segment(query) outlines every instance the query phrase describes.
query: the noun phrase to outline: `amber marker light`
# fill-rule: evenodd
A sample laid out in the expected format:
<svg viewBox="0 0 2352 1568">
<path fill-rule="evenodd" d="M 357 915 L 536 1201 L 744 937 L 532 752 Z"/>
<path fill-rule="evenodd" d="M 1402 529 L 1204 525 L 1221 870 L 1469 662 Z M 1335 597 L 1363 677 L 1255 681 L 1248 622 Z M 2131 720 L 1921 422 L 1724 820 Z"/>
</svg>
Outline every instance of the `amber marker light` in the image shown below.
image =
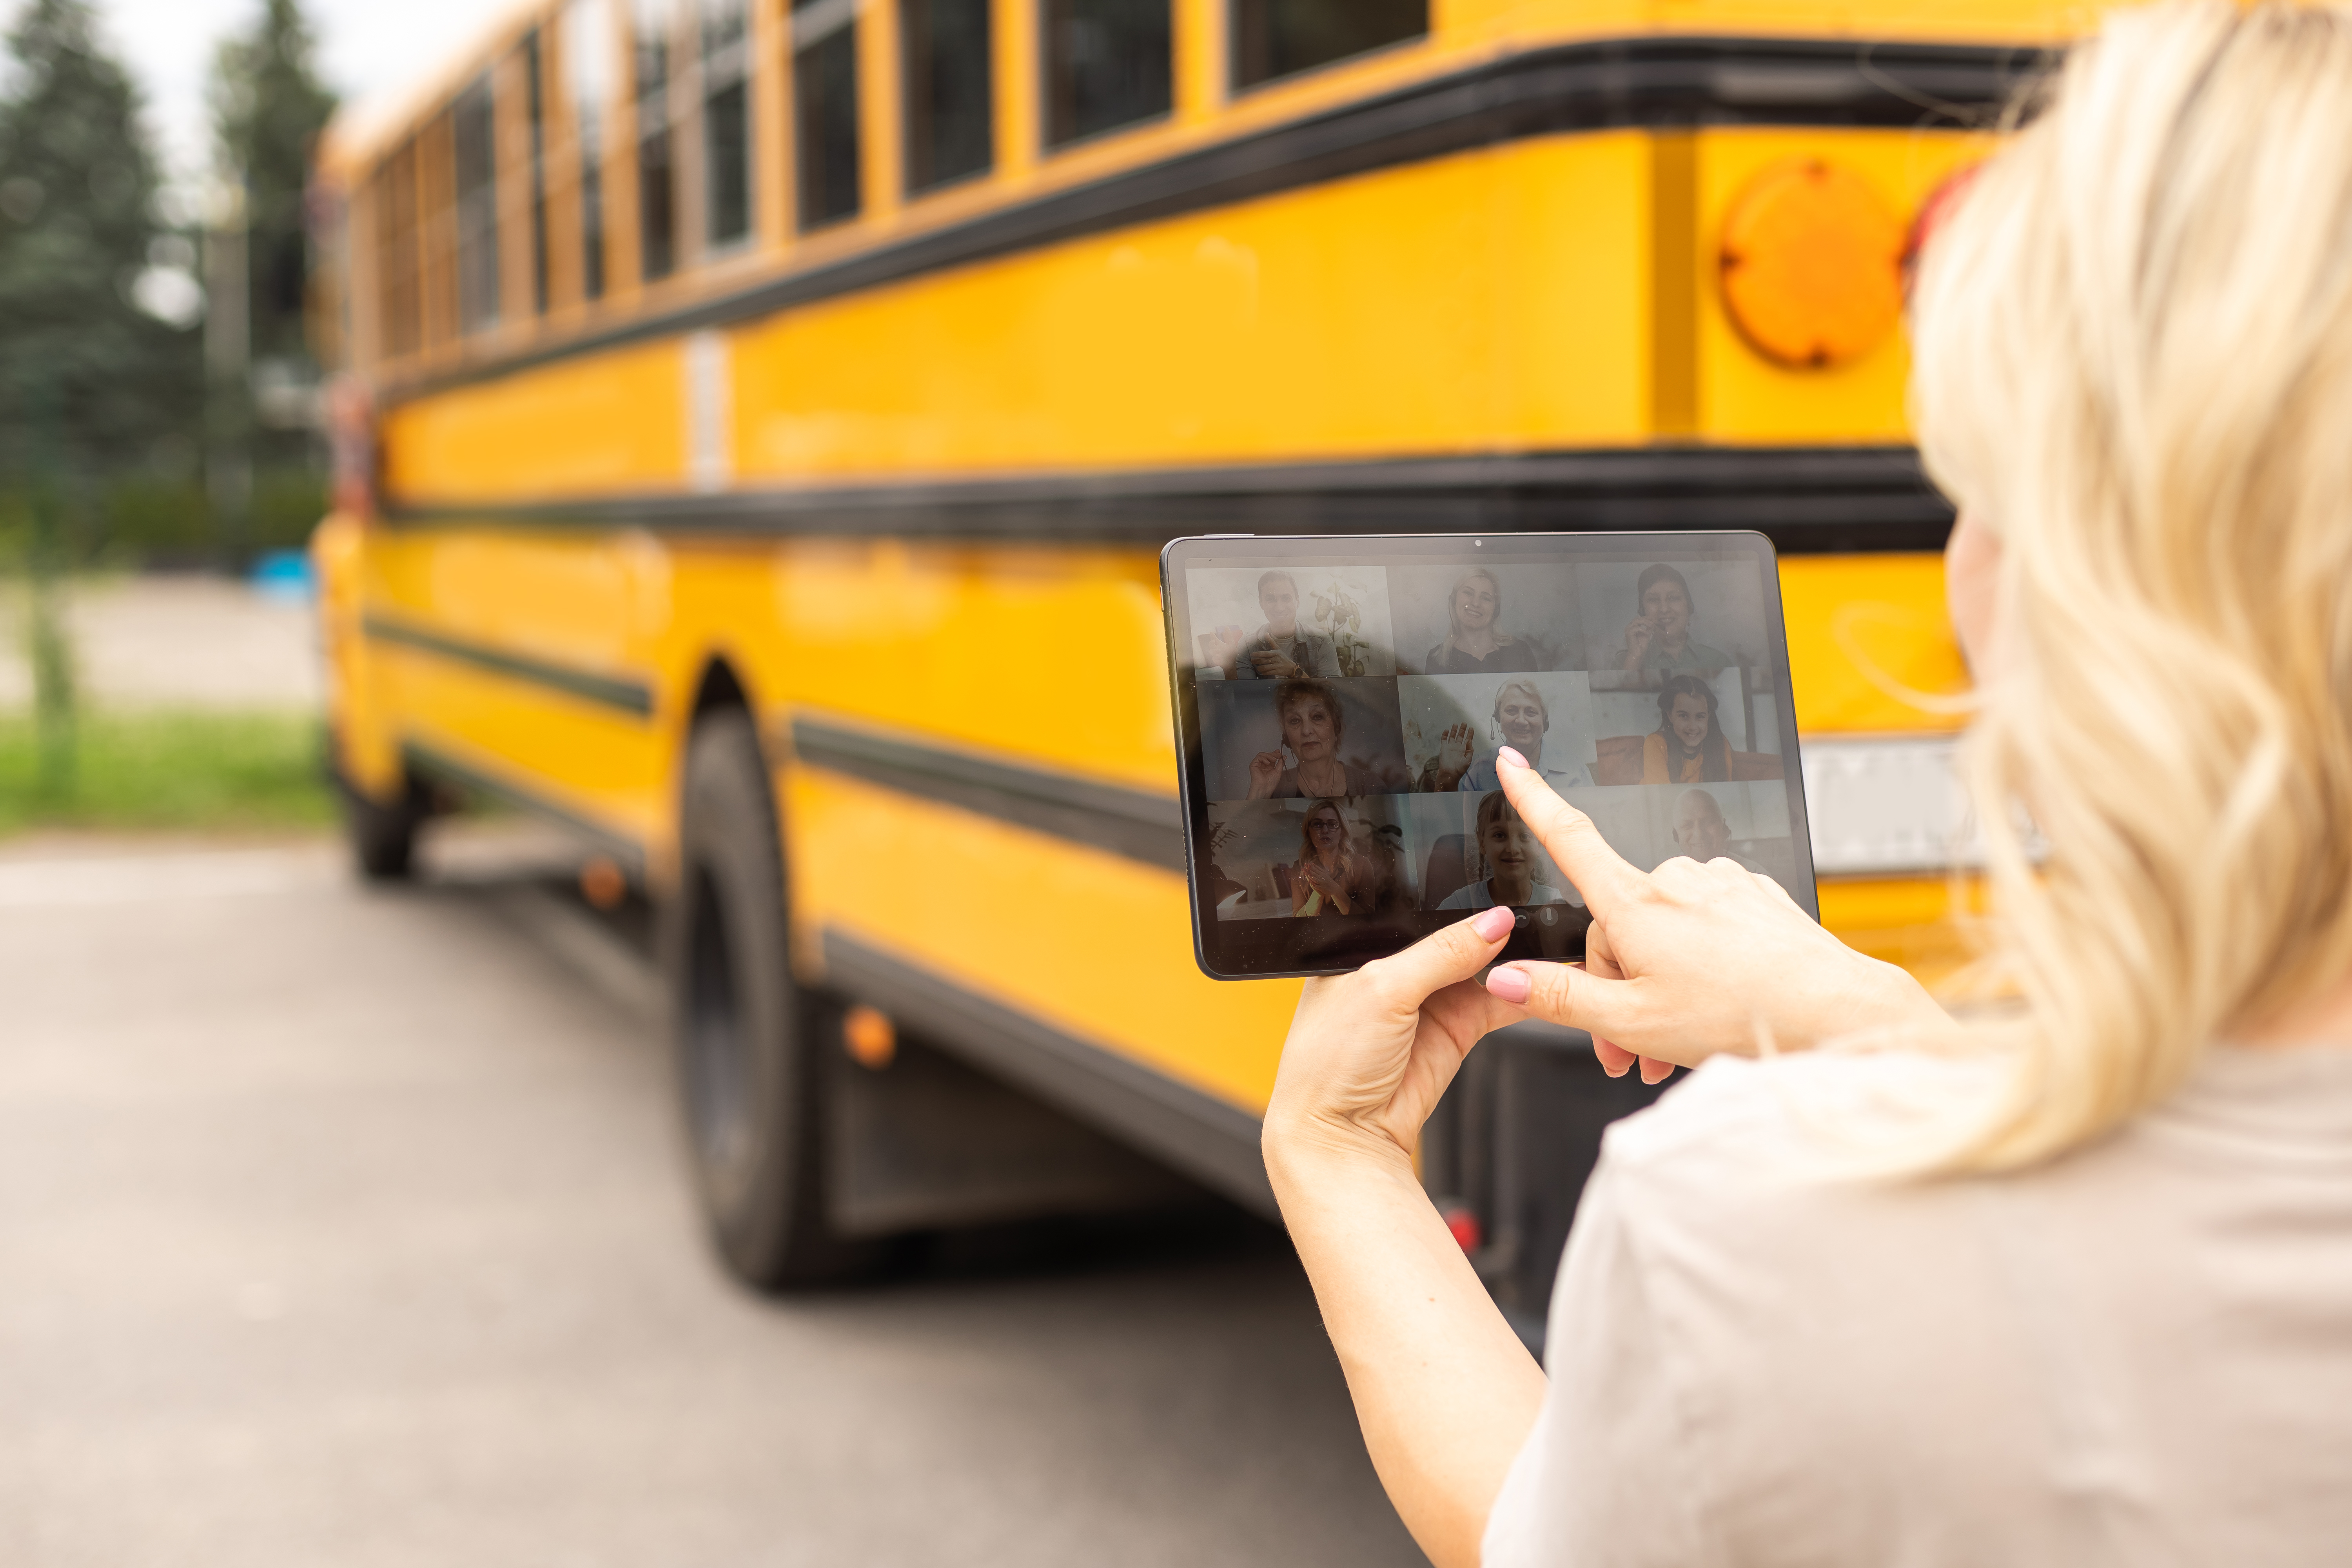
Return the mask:
<svg viewBox="0 0 2352 1568">
<path fill-rule="evenodd" d="M 848 1055 L 862 1066 L 877 1071 L 889 1066 L 896 1055 L 896 1031 L 892 1019 L 877 1009 L 862 1004 L 849 1007 L 843 1018 L 843 1040 Z"/>
<path fill-rule="evenodd" d="M 1728 314 L 1744 337 L 1763 355 L 1786 365 L 1822 368 L 1849 362 L 1869 352 L 1893 331 L 1900 319 L 1905 228 L 1860 174 L 1824 161 L 1811 159 L 1778 164 L 1758 174 L 1734 201 L 1724 223 L 1719 258 L 1721 284 Z"/>
<path fill-rule="evenodd" d="M 594 909 L 608 912 L 618 908 L 625 899 L 628 889 L 626 878 L 620 867 L 608 858 L 595 857 L 584 863 L 579 870 L 579 883 L 583 895 Z"/>
</svg>

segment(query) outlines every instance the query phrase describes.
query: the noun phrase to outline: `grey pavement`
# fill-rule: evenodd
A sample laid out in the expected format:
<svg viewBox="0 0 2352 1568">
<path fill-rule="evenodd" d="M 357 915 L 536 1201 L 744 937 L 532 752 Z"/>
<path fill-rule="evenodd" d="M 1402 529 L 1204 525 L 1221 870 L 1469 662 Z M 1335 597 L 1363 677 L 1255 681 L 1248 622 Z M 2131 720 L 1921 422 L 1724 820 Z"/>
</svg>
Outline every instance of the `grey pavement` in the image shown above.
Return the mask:
<svg viewBox="0 0 2352 1568">
<path fill-rule="evenodd" d="M 323 678 L 312 611 L 307 604 L 263 595 L 241 583 L 219 577 L 176 575 L 99 577 L 78 580 L 66 586 L 66 622 L 73 643 L 79 685 L 93 701 L 114 708 L 167 706 L 219 709 L 313 709 L 320 700 Z M 0 710 L 25 708 L 32 699 L 24 634 L 22 579 L 0 578 Z"/>
<path fill-rule="evenodd" d="M 427 886 L 386 893 L 355 888 L 326 844 L 162 847 L 66 841 L 0 851 L 0 1561 L 16 1568 L 253 1565 L 1389 1563 L 1420 1561 L 1378 1491 L 1307 1290 L 1276 1234 L 1234 1213 L 1029 1228 L 950 1248 L 877 1286 L 786 1301 L 755 1298 L 724 1281 L 700 1247 L 680 1176 L 643 964 L 545 880 L 550 847 L 491 836 L 444 845 Z"/>
</svg>

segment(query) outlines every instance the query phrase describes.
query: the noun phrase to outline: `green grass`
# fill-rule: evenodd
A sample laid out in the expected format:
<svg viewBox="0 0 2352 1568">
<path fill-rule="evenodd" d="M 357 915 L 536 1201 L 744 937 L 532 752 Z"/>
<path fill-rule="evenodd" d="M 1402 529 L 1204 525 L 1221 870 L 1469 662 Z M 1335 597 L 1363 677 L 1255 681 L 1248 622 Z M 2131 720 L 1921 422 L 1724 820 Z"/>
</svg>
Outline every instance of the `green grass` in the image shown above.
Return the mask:
<svg viewBox="0 0 2352 1568">
<path fill-rule="evenodd" d="M 316 717 L 299 713 L 170 711 L 82 713 L 78 720 L 71 789 L 45 794 L 40 785 L 36 732 L 28 713 L 0 713 L 0 836 L 48 826 L 101 829 L 259 830 L 324 826 L 333 819 L 333 801 L 322 767 L 322 730 Z"/>
</svg>

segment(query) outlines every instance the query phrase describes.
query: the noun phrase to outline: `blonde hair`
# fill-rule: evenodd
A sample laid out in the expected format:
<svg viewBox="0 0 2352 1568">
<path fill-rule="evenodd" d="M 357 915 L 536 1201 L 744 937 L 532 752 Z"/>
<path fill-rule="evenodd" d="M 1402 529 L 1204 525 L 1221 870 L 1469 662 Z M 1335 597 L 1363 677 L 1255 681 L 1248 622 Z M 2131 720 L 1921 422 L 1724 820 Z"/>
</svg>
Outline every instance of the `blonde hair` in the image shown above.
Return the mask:
<svg viewBox="0 0 2352 1568">
<path fill-rule="evenodd" d="M 1456 578 L 1448 593 L 1448 613 L 1449 627 L 1444 646 L 1454 647 L 1461 629 L 1457 599 L 1460 593 L 1475 580 L 1484 579 L 1493 594 L 1496 604 L 1495 618 L 1489 627 L 1498 646 L 1510 646 L 1517 640 L 1501 630 L 1500 624 L 1503 600 L 1499 580 L 1495 573 L 1485 567 L 1471 567 Z"/>
<path fill-rule="evenodd" d="M 2119 15 L 2069 56 L 2032 121 L 1983 170 L 1927 248 L 1916 284 L 1914 418 L 1930 472 L 1969 518 L 2002 541 L 1995 597 L 2000 640 L 1964 752 L 1995 895 L 1988 973 L 2022 1005 L 1971 1028 L 2012 1049 L 2017 1073 L 2003 1105 L 1950 1159 L 1955 1169 L 2015 1169 L 2083 1145 L 2168 1094 L 2212 1042 L 2278 1014 L 2352 970 L 2352 17 L 2338 10 L 2206 1 Z M 2021 813 L 2047 838 L 2047 860 L 2032 865 Z"/>
</svg>

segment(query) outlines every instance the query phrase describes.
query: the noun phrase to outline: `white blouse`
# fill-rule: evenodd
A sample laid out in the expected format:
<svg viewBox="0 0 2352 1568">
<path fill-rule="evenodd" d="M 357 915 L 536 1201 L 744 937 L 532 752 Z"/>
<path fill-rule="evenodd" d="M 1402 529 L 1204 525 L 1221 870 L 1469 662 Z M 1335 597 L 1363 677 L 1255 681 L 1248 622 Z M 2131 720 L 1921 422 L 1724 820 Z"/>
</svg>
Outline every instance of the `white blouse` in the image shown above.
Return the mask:
<svg viewBox="0 0 2352 1568">
<path fill-rule="evenodd" d="M 1809 1054 L 1766 1063 L 1720 1058 L 1608 1135 L 1564 1258 L 1548 1325 L 1549 1396 L 1494 1508 L 1484 1544 L 1487 1568 L 1737 1565 L 1877 1568 L 2311 1564 L 2352 1563 L 2352 1049 L 2216 1050 L 2176 1097 L 2100 1144 L 2024 1175 L 1895 1184 L 1853 1178 L 1856 1128 L 1899 1126 L 1888 1105 L 1986 1094 L 1985 1068 L 1905 1055 Z"/>
</svg>

